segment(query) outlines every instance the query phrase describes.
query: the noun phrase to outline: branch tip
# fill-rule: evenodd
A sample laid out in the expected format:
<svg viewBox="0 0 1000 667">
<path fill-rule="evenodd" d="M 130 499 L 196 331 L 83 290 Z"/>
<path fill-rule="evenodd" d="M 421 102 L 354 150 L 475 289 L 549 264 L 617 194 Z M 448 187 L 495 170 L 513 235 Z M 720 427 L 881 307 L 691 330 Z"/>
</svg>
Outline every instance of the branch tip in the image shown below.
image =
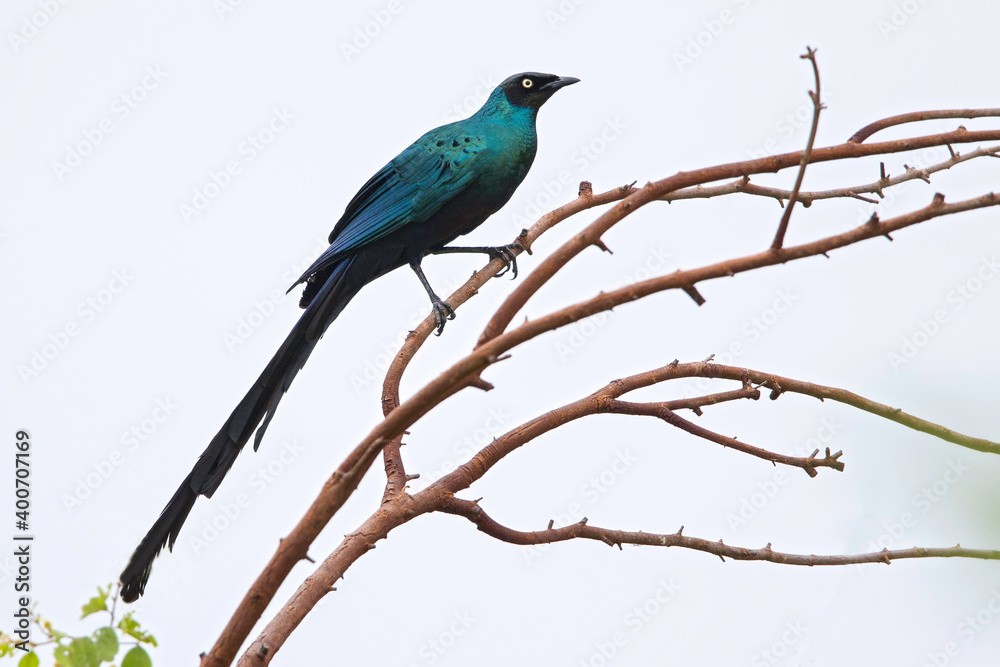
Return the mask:
<svg viewBox="0 0 1000 667">
<path fill-rule="evenodd" d="M 682 288 L 685 293 L 699 306 L 703 305 L 706 301 L 694 285 L 690 285 Z"/>
<path fill-rule="evenodd" d="M 602 239 L 598 238 L 592 244 L 600 249 L 604 252 L 611 254 L 613 253 L 607 246 Z"/>
</svg>

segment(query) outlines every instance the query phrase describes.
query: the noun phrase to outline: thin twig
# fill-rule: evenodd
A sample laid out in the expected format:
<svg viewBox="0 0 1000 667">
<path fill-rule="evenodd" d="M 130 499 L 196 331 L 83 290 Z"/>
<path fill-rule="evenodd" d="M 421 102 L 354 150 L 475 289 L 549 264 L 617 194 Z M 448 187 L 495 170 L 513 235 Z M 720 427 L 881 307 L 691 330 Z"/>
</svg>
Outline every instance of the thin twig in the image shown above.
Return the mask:
<svg viewBox="0 0 1000 667">
<path fill-rule="evenodd" d="M 878 200 L 862 195 L 873 194 L 882 199 L 885 190 L 911 180 L 917 180 L 967 161 L 981 157 L 997 157 L 1000 152 L 1000 145 L 995 145 L 960 154 L 951 149 L 949 158 L 919 170 L 911 169 L 891 178 L 884 176 L 874 182 L 854 186 L 818 191 L 799 191 L 798 200 L 803 207 L 808 207 L 815 201 L 839 198 L 852 198 L 872 204 L 879 204 Z M 782 206 L 791 196 L 791 191 L 752 183 L 748 175 L 722 185 L 709 187 L 697 186 L 672 192 L 660 198 L 664 201 L 675 201 L 691 199 L 705 199 L 740 193 L 776 199 Z"/>
<path fill-rule="evenodd" d="M 613 401 L 616 408 L 610 411 L 621 414 L 643 415 L 656 417 L 675 427 L 698 437 L 770 462 L 800 468 L 811 477 L 817 476 L 817 467 L 827 467 L 840 471 L 844 471 L 844 465 L 840 460 L 841 452 L 817 460 L 814 456 L 806 457 L 799 457 L 780 454 L 747 444 L 734 437 L 725 436 L 693 423 L 681 417 L 664 404 L 634 403 L 623 401 Z"/>
<path fill-rule="evenodd" d="M 820 77 L 814 49 L 807 47 L 807 53 L 799 57 L 809 60 L 812 66 L 815 80 L 815 91 L 808 91 L 813 103 L 814 110 L 810 132 L 805 149 L 802 154 L 800 165 L 793 188 L 783 212 L 773 241 L 770 249 L 777 251 L 782 247 L 785 236 L 793 209 L 798 200 L 798 196 L 807 166 L 810 160 L 818 128 L 820 113 L 823 107 L 821 99 Z"/>
<path fill-rule="evenodd" d="M 876 563 L 888 564 L 895 560 L 918 558 L 945 558 L 956 557 L 989 560 L 1000 560 L 1000 551 L 963 548 L 959 545 L 947 548 L 932 548 L 914 547 L 909 549 L 889 550 L 850 555 L 791 554 L 772 550 L 771 543 L 762 548 L 750 548 L 727 545 L 721 542 L 686 536 L 679 533 L 663 534 L 624 531 L 601 528 L 582 521 L 563 527 L 551 527 L 541 531 L 521 532 L 504 526 L 493 519 L 475 502 L 452 497 L 441 511 L 466 518 L 477 526 L 478 530 L 501 541 L 517 545 L 529 545 L 546 544 L 574 539 L 588 539 L 619 547 L 624 544 L 666 547 L 678 547 L 700 551 L 735 560 L 763 561 L 786 565 L 809 566 L 840 566 L 853 564 Z"/>
<path fill-rule="evenodd" d="M 1000 108 L 985 109 L 936 110 L 906 113 L 882 119 L 863 127 L 848 139 L 848 143 L 861 143 L 874 134 L 884 129 L 902 124 L 938 119 L 952 119 L 957 118 L 968 119 L 984 117 L 1000 117 Z"/>
</svg>

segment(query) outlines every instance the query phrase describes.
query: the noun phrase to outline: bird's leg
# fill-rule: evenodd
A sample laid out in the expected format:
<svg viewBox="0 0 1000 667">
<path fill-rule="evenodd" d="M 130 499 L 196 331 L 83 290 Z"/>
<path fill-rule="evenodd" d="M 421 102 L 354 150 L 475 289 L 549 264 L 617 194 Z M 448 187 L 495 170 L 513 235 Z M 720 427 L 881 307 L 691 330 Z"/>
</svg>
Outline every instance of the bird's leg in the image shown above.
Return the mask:
<svg viewBox="0 0 1000 667">
<path fill-rule="evenodd" d="M 492 247 L 445 247 L 432 251 L 431 254 L 459 253 L 480 253 L 487 254 L 492 259 L 501 259 L 504 263 L 504 268 L 497 273 L 495 277 L 499 277 L 505 274 L 510 270 L 512 274 L 512 279 L 517 277 L 518 271 L 515 250 L 523 251 L 524 249 L 520 243 L 515 242 L 504 246 Z"/>
<path fill-rule="evenodd" d="M 436 335 L 441 335 L 447 320 L 453 320 L 456 316 L 453 308 L 446 302 L 439 298 L 433 290 L 422 270 L 421 265 L 422 256 L 410 261 L 410 266 L 416 274 L 426 291 L 431 301 L 436 324 Z"/>
</svg>

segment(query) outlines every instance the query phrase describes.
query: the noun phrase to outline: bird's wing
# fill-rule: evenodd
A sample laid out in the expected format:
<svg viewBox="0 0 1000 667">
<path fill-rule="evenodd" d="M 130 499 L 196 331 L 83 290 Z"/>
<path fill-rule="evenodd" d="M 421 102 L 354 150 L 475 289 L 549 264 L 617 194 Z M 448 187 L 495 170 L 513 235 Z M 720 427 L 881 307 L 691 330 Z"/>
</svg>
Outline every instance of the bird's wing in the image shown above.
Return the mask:
<svg viewBox="0 0 1000 667">
<path fill-rule="evenodd" d="M 486 142 L 481 135 L 464 132 L 451 126 L 443 126 L 426 134 L 386 165 L 365 184 L 349 203 L 344 214 L 330 235 L 331 245 L 305 272 L 293 286 L 305 281 L 309 276 L 330 266 L 346 255 L 360 247 L 384 237 L 408 224 L 425 221 L 474 181 L 478 174 L 474 166 L 476 156 L 486 149 Z"/>
</svg>

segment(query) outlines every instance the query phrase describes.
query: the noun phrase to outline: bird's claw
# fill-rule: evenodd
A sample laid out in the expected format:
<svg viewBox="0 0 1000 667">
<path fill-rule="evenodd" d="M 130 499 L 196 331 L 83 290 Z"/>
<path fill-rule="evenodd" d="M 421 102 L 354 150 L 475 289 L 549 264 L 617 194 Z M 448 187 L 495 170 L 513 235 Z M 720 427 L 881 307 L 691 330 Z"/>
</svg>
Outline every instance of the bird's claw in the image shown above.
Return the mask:
<svg viewBox="0 0 1000 667">
<path fill-rule="evenodd" d="M 448 320 L 454 320 L 456 316 L 454 309 L 446 302 L 437 298 L 432 303 L 433 313 L 435 318 L 436 326 L 435 335 L 440 336 Z"/>
<path fill-rule="evenodd" d="M 515 242 L 507 245 L 491 248 L 488 254 L 491 259 L 501 259 L 504 263 L 504 267 L 494 277 L 501 277 L 510 271 L 513 279 L 517 278 L 518 270 L 515 250 L 523 251 L 524 249 L 520 243 Z"/>
</svg>

